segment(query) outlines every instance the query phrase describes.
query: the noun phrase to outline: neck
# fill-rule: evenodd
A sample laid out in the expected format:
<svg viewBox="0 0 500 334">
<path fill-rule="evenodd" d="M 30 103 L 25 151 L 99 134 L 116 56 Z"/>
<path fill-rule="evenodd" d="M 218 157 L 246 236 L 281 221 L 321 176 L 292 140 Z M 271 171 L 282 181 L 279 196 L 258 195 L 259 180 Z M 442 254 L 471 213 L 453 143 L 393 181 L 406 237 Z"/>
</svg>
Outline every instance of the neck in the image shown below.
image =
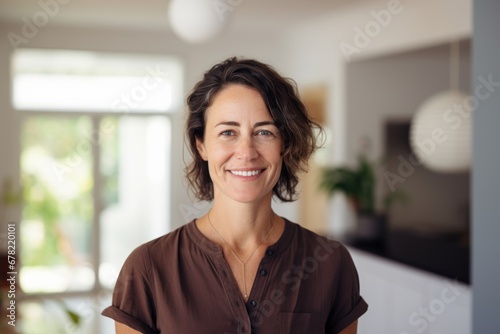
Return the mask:
<svg viewBox="0 0 500 334">
<path fill-rule="evenodd" d="M 238 249 L 247 249 L 263 242 L 265 237 L 276 222 L 277 217 L 272 210 L 270 200 L 266 203 L 262 203 L 258 204 L 254 203 L 234 203 L 228 204 L 215 200 L 212 208 L 209 213 L 209 216 L 214 228 L 220 233 L 229 246 Z"/>
</svg>

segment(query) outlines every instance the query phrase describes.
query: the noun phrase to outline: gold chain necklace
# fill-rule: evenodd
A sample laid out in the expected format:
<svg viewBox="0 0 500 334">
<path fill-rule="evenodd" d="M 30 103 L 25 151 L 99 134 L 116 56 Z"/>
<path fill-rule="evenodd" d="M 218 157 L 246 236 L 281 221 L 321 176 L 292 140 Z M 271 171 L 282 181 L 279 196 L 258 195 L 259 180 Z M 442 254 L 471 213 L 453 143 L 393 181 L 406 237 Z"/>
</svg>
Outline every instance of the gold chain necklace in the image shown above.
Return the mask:
<svg viewBox="0 0 500 334">
<path fill-rule="evenodd" d="M 227 246 L 232 254 L 242 266 L 243 279 L 244 283 L 244 297 L 246 301 L 248 299 L 248 295 L 246 281 L 246 267 L 245 267 L 248 262 L 252 257 L 254 254 L 267 240 L 274 228 L 274 222 L 272 222 L 272 224 L 271 228 L 267 234 L 264 239 L 254 250 L 245 261 L 241 261 L 241 260 L 232 249 L 226 241 L 213 225 L 210 218 L 210 210 L 207 215 L 208 219 L 209 222 L 211 226 L 216 233 L 222 240 Z"/>
</svg>

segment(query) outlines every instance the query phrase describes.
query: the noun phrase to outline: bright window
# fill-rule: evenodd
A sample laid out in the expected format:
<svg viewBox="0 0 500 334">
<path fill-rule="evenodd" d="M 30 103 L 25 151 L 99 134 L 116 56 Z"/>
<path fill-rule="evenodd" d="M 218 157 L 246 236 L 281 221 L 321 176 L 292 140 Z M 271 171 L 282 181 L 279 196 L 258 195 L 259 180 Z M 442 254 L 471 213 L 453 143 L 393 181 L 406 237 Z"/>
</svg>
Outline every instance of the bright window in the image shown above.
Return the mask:
<svg viewBox="0 0 500 334">
<path fill-rule="evenodd" d="M 179 61 L 174 58 L 155 56 L 143 56 L 100 53 L 83 51 L 19 49 L 14 52 L 13 61 L 13 105 L 17 109 L 60 111 L 109 112 L 170 112 L 176 110 L 181 102 L 182 76 L 182 67 Z"/>
</svg>

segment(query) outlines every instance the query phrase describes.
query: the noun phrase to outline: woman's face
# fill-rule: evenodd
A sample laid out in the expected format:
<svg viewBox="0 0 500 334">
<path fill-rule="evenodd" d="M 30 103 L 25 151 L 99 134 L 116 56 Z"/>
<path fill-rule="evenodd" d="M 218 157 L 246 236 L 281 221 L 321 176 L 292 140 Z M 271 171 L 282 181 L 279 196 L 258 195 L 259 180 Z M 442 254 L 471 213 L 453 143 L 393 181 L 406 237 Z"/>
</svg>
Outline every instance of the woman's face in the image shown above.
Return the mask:
<svg viewBox="0 0 500 334">
<path fill-rule="evenodd" d="M 204 138 L 203 142 L 197 140 L 197 148 L 202 158 L 208 162 L 210 176 L 214 185 L 214 197 L 224 196 L 236 201 L 247 203 L 257 201 L 267 196 L 271 197 L 273 188 L 279 179 L 282 163 L 281 151 L 282 147 L 282 138 L 260 94 L 255 90 L 242 85 L 233 84 L 223 89 L 216 95 L 211 106 L 207 111 Z"/>
</svg>

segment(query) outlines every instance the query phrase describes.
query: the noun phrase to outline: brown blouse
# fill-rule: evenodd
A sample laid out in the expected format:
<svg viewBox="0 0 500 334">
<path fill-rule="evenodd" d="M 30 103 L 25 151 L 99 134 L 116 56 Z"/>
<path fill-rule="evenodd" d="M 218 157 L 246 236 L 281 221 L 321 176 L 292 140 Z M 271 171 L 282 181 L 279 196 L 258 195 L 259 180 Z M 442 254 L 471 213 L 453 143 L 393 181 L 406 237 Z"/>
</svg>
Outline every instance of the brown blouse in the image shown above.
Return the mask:
<svg viewBox="0 0 500 334">
<path fill-rule="evenodd" d="M 166 235 L 142 245 L 133 251 L 126 261 L 119 275 L 113 294 L 112 306 L 107 307 L 102 314 L 143 333 L 189 334 L 194 333 L 238 334 L 249 333 L 339 333 L 366 312 L 368 306 L 359 294 L 359 282 L 356 269 L 346 248 L 338 242 L 320 236 L 287 220 L 282 237 L 273 245 L 268 247 L 258 269 L 247 303 L 243 298 L 230 268 L 223 255 L 221 247 L 207 239 L 198 229 L 193 221 Z"/>
</svg>

